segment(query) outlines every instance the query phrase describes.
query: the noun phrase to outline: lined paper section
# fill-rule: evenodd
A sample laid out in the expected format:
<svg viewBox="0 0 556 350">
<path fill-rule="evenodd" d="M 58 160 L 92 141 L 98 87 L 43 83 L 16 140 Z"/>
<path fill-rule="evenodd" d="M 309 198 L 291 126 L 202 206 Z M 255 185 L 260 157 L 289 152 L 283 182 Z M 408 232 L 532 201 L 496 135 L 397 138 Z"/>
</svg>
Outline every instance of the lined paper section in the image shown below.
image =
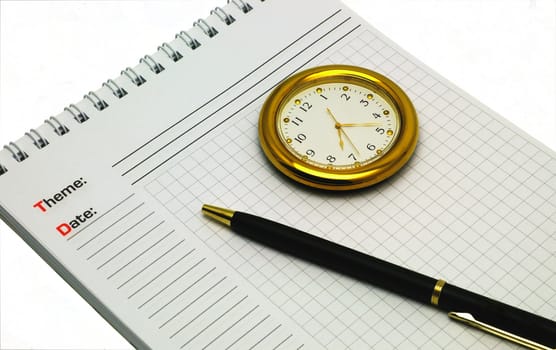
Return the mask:
<svg viewBox="0 0 556 350">
<path fill-rule="evenodd" d="M 186 239 L 184 233 L 172 228 L 166 221 L 135 194 L 131 194 L 119 201 L 87 227 L 68 238 L 68 243 L 112 285 L 114 289 L 134 305 L 138 317 L 142 317 L 180 349 L 210 349 L 278 348 L 282 349 L 297 348 L 303 344 L 266 309 L 250 298 L 246 289 L 219 270 L 214 259 L 200 253 L 200 249 Z"/>
<path fill-rule="evenodd" d="M 264 62 L 243 76 L 228 87 L 204 103 L 199 107 L 170 126 L 154 137 L 150 139 L 139 147 L 116 162 L 111 167 L 115 167 L 146 147 L 174 129 L 180 126 L 186 130 L 178 134 L 177 138 L 171 139 L 159 149 L 147 157 L 148 158 L 159 152 L 180 137 L 181 137 L 190 131 L 189 127 L 191 124 L 188 119 L 192 117 L 203 108 L 212 103 L 217 99 L 260 70 L 274 60 L 279 62 L 279 55 L 316 30 L 324 26 L 328 22 L 334 19 L 341 11 L 341 9 L 339 9 L 326 18 L 324 20 L 301 35 L 286 46 L 277 52 Z M 126 171 L 123 175 L 132 170 L 146 160 L 146 158 Z M 184 126 L 179 125 L 185 122 Z"/>
<path fill-rule="evenodd" d="M 256 67 L 249 73 L 228 87 L 223 91 L 203 102 L 201 106 L 189 113 L 167 129 L 112 165 L 122 171 L 121 177 L 130 177 L 133 186 L 181 154 L 185 154 L 188 149 L 202 138 L 212 134 L 213 130 L 227 120 L 236 116 L 246 108 L 244 101 L 250 101 L 249 105 L 270 91 L 283 77 L 291 74 L 302 66 L 315 59 L 322 51 L 314 50 L 315 47 L 325 48 L 334 44 L 357 28 L 360 24 L 354 24 L 351 17 L 343 14 L 341 10 L 336 9 L 310 29 L 293 40 L 283 47 L 275 49 L 266 61 Z"/>
</svg>

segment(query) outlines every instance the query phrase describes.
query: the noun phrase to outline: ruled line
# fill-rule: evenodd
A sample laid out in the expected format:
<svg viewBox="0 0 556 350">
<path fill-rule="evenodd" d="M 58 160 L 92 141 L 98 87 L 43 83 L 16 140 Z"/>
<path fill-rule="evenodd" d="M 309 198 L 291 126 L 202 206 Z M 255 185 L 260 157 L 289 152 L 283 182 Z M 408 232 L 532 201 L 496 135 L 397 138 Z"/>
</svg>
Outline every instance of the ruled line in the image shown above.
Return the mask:
<svg viewBox="0 0 556 350">
<path fill-rule="evenodd" d="M 138 255 L 130 261 L 114 272 L 109 276 L 106 278 L 109 280 L 124 269 L 129 266 L 138 259 L 146 253 L 151 249 L 157 245 L 173 233 L 175 231 L 172 231 L 166 235 L 149 247 L 143 251 Z"/>
<path fill-rule="evenodd" d="M 143 202 L 123 216 L 118 219 L 113 223 L 102 230 L 94 236 L 77 248 L 78 251 L 84 247 L 92 241 L 117 224 L 118 223 L 130 215 L 136 210 L 138 209 L 146 203 L 144 202 Z"/>
<path fill-rule="evenodd" d="M 223 335 L 229 331 L 238 324 L 242 321 L 261 305 L 257 305 L 251 309 L 237 320 L 233 323 L 227 328 L 210 341 L 210 342 L 203 347 L 202 350 L 204 350 L 214 343 L 216 341 Z"/>
<path fill-rule="evenodd" d="M 211 286 L 190 302 L 184 307 L 159 326 L 159 330 L 165 326 L 170 322 L 173 320 L 184 311 L 212 290 L 226 279 L 226 277 L 223 277 L 218 281 Z M 167 306 L 168 304 L 163 307 L 163 308 Z M 173 336 L 169 337 L 172 338 Z"/>
<path fill-rule="evenodd" d="M 154 260 L 123 283 L 116 288 L 120 289 L 132 280 L 159 261 L 177 247 L 185 241 L 185 239 L 183 239 L 180 241 L 160 256 Z M 173 230 L 169 233 L 172 233 L 176 230 Z"/>
<path fill-rule="evenodd" d="M 134 241 L 127 246 L 122 249 L 117 253 L 99 266 L 97 270 L 101 269 L 103 267 L 114 259 L 136 243 L 143 238 L 149 234 L 165 222 L 166 221 L 162 221 L 162 222 L 158 224 L 149 230 L 139 237 Z M 119 235 L 121 236 L 125 234 L 145 220 L 151 215 L 155 212 L 153 212 L 125 231 L 121 234 Z M 106 246 L 101 249 L 103 249 L 107 246 L 106 244 Z"/>
<path fill-rule="evenodd" d="M 188 256 L 194 251 L 195 251 L 195 247 L 179 259 L 178 260 L 174 262 L 164 270 L 144 285 L 138 289 L 129 296 L 128 295 L 128 299 L 130 299 L 140 292 L 149 285 L 157 279 L 163 275 L 173 267 L 175 266 Z"/>
<path fill-rule="evenodd" d="M 194 336 L 180 347 L 180 350 L 189 344 L 201 334 L 216 323 L 217 322 L 234 309 L 245 300 L 246 300 L 248 296 L 244 297 L 229 308 L 200 331 Z"/>
<path fill-rule="evenodd" d="M 153 317 L 175 300 L 202 280 L 214 271 L 215 271 L 216 267 L 213 267 L 213 268 L 200 277 L 186 288 L 179 293 L 164 305 L 148 317 L 150 319 Z"/>
<path fill-rule="evenodd" d="M 124 176 L 136 168 L 141 164 L 179 138 L 214 116 L 218 112 L 229 105 L 258 85 L 284 66 L 296 58 L 302 53 L 317 43 L 325 37 L 351 19 L 351 17 L 349 17 L 317 39 L 306 47 L 299 51 L 294 55 L 289 58 L 265 76 L 245 90 L 237 95 L 236 97 L 212 112 L 203 119 L 192 126 L 184 132 L 146 158 L 123 173 L 121 176 Z M 269 91 L 279 83 L 277 83 L 240 109 L 217 125 L 218 126 L 248 106 L 253 102 Z M 192 144 L 189 144 L 165 161 L 157 166 L 155 169 L 160 166 Z M 214 129 L 213 127 L 210 131 Z"/>
<path fill-rule="evenodd" d="M 88 225 L 84 226 L 81 230 L 77 231 L 73 236 L 68 237 L 67 241 L 71 240 L 86 229 L 106 215 L 108 214 L 135 195 L 135 193 L 133 193 L 121 201 L 104 213 L 99 216 L 94 220 L 89 223 Z"/>
<path fill-rule="evenodd" d="M 188 273 L 203 262 L 206 258 L 202 258 L 202 259 L 192 266 L 187 270 L 171 282 L 160 290 L 160 291 L 156 293 L 142 304 L 138 307 L 139 310 L 168 288 L 182 278 Z M 149 317 L 150 318 L 155 315 L 154 314 Z"/>
<path fill-rule="evenodd" d="M 142 149 L 153 141 L 167 132 L 215 100 L 227 92 L 267 64 L 272 60 L 319 27 L 342 11 L 343 10 L 339 9 L 328 17 L 309 30 L 265 61 L 258 66 L 250 72 L 221 92 L 188 114 L 184 117 L 173 124 L 155 136 L 133 151 L 128 154 L 118 161 L 111 166 L 115 167 L 130 157 L 134 154 Z"/>
<path fill-rule="evenodd" d="M 280 324 L 272 330 L 257 342 L 252 346 L 248 349 L 250 350 L 256 347 L 257 346 L 266 339 L 278 329 L 283 325 L 281 324 Z"/>
<path fill-rule="evenodd" d="M 108 246 L 116 241 L 122 237 L 127 233 L 139 225 L 144 221 L 146 220 L 154 214 L 154 211 L 149 214 L 140 220 L 124 231 L 115 237 L 110 241 L 104 245 L 95 252 L 88 257 L 87 260 L 91 260 L 94 257 L 99 253 L 108 247 Z M 134 242 L 131 245 L 136 242 L 140 239 L 144 237 L 144 235 L 140 237 Z M 104 266 L 104 264 L 97 268 L 97 270 L 101 268 L 100 267 Z M 164 221 L 157 225 L 158 226 L 165 222 Z M 146 235 L 148 232 L 144 234 Z"/>
<path fill-rule="evenodd" d="M 212 303 L 199 313 L 192 319 L 189 321 L 169 337 L 171 339 L 176 335 L 178 334 L 184 329 L 191 324 L 196 320 L 203 315 L 209 310 L 211 309 L 231 293 L 238 287 L 236 286 L 235 286 L 227 292 Z M 223 279 L 218 282 L 212 287 L 209 289 L 211 290 L 215 288 Z M 205 295 L 209 292 L 208 291 L 204 293 L 202 294 Z M 189 304 L 191 305 L 193 302 Z"/>
<path fill-rule="evenodd" d="M 132 182 L 131 185 L 134 185 L 152 173 L 172 159 L 220 126 L 238 114 L 277 86 L 281 82 L 278 82 L 270 87 L 266 90 L 230 115 L 219 122 L 217 124 L 182 148 L 154 167 Z M 339 42 L 354 31 L 358 29 L 361 25 L 358 25 L 346 33 L 337 40 L 331 44 L 294 70 L 290 75 L 294 73 L 304 66 L 306 65 L 331 47 Z M 312 44 L 309 47 L 315 44 L 319 40 L 352 18 L 350 17 L 328 32 Z M 292 60 L 298 55 L 295 55 L 275 70 L 277 70 Z M 194 127 L 205 121 L 208 117 L 193 126 Z M 268 73 L 273 75 L 274 72 Z"/>
<path fill-rule="evenodd" d="M 274 347 L 273 350 L 279 349 L 278 348 L 289 340 L 293 335 L 294 334 L 289 334 L 289 336 L 287 337 Z"/>
<path fill-rule="evenodd" d="M 229 349 L 246 336 L 259 326 L 270 317 L 270 314 L 268 314 L 262 319 L 252 327 L 244 333 L 228 346 L 225 350 L 227 350 Z"/>
</svg>

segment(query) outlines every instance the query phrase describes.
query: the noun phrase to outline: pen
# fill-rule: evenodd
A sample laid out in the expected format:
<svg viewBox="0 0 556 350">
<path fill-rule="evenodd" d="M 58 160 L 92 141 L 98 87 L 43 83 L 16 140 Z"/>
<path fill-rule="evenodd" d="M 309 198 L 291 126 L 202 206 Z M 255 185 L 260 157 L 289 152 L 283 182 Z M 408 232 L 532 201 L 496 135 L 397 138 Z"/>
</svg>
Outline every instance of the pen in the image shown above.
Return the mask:
<svg viewBox="0 0 556 350">
<path fill-rule="evenodd" d="M 237 234 L 277 250 L 376 286 L 421 303 L 430 304 L 448 313 L 451 318 L 489 333 L 532 349 L 556 349 L 556 322 L 506 304 L 449 284 L 443 280 L 430 277 L 321 238 L 282 224 L 250 214 L 205 204 L 201 209 L 204 214 L 229 227 Z"/>
</svg>

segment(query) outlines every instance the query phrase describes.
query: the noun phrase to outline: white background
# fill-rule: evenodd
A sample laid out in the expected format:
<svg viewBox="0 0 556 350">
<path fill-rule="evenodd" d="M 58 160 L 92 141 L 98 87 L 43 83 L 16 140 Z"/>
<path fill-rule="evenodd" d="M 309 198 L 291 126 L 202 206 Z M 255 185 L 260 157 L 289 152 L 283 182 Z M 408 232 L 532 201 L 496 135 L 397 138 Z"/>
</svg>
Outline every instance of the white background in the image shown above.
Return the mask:
<svg viewBox="0 0 556 350">
<path fill-rule="evenodd" d="M 162 42 L 172 40 L 175 33 L 189 28 L 198 17 L 206 17 L 212 8 L 224 5 L 224 0 L 196 1 L 0 1 L 0 146 L 15 140 L 50 116 L 58 113 L 70 103 L 77 102 L 88 91 L 97 89 L 105 79 L 116 77 L 123 68 L 134 65 L 143 54 L 153 53 Z M 428 0 L 345 0 L 346 4 L 416 57 L 551 148 L 556 150 L 556 2 L 552 0 L 464 0 L 450 1 Z M 115 331 L 4 224 L 0 222 L 0 349 L 130 349 L 128 343 Z"/>
</svg>

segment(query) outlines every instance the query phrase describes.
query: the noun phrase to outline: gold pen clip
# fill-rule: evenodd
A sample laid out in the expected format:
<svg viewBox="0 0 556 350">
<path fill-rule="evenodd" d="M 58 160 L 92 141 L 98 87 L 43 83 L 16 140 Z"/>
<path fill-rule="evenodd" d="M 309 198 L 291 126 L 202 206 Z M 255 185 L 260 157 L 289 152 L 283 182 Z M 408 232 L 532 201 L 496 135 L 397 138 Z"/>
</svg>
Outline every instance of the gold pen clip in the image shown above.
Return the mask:
<svg viewBox="0 0 556 350">
<path fill-rule="evenodd" d="M 479 321 L 474 318 L 471 314 L 467 313 L 453 312 L 448 313 L 449 317 L 453 319 L 464 323 L 470 326 L 481 330 L 499 337 L 531 349 L 538 350 L 556 350 L 546 346 L 530 340 L 524 338 L 503 330 Z"/>
</svg>

